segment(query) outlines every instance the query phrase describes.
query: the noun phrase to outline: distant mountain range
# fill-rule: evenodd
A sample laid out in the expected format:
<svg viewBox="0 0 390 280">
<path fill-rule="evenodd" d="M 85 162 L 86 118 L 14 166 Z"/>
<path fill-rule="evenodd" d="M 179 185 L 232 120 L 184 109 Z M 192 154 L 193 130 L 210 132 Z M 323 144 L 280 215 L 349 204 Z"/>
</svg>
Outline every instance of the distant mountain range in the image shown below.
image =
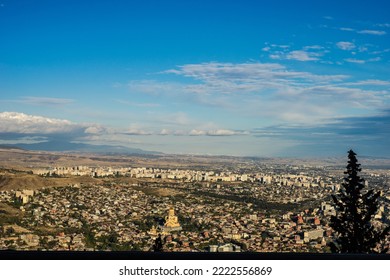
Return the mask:
<svg viewBox="0 0 390 280">
<path fill-rule="evenodd" d="M 71 151 L 72 152 L 85 152 L 92 153 L 115 154 L 136 154 L 143 155 L 160 154 L 164 154 L 156 151 L 148 151 L 136 148 L 130 148 L 121 146 L 99 145 L 90 145 L 81 143 L 77 143 L 56 141 L 48 141 L 50 142 L 45 142 L 30 144 L 4 145 L 0 145 L 0 149 L 17 149 L 37 151 L 63 152 Z"/>
<path fill-rule="evenodd" d="M 23 149 L 17 146 L 11 145 L 4 145 L 0 144 L 0 149 L 10 150 L 13 149 L 23 150 Z"/>
</svg>

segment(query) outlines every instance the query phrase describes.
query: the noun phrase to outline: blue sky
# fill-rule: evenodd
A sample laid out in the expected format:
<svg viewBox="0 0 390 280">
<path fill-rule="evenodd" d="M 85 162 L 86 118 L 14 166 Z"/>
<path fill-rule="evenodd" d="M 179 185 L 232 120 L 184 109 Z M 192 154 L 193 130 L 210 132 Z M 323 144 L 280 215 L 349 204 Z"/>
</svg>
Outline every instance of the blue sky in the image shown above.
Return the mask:
<svg viewBox="0 0 390 280">
<path fill-rule="evenodd" d="M 214 154 L 256 156 L 326 156 L 343 155 L 350 148 L 363 155 L 390 157 L 389 143 L 390 131 L 390 4 L 386 1 L 112 1 L 34 1 L 0 0 L 0 144 L 33 143 L 60 140 L 76 143 L 132 147 L 169 153 Z"/>
</svg>

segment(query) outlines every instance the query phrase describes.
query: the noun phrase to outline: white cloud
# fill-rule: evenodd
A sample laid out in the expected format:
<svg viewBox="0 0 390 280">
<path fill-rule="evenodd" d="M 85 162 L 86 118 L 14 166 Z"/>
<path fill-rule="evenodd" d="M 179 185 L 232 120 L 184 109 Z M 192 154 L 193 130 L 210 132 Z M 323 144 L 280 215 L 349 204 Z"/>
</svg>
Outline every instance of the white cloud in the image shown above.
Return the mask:
<svg viewBox="0 0 390 280">
<path fill-rule="evenodd" d="M 219 130 L 212 130 L 207 132 L 207 135 L 212 136 L 231 136 L 241 134 L 231 130 L 221 129 L 217 129 Z"/>
<path fill-rule="evenodd" d="M 44 134 L 65 133 L 75 131 L 80 129 L 80 126 L 73 123 L 67 120 L 55 119 L 51 118 L 47 118 L 39 116 L 28 115 L 23 113 L 13 112 L 4 112 L 0 114 L 0 133 L 14 133 L 33 134 L 35 133 Z"/>
<path fill-rule="evenodd" d="M 117 132 L 121 134 L 132 135 L 150 135 L 154 134 L 153 132 L 144 130 L 145 129 L 140 128 L 140 125 L 136 124 L 134 124 L 129 127 L 129 128 L 119 132 Z"/>
<path fill-rule="evenodd" d="M 352 32 L 356 30 L 352 28 L 351 28 L 343 27 L 339 29 L 343 31 L 347 31 Z"/>
<path fill-rule="evenodd" d="M 247 131 L 236 130 L 222 129 L 212 129 L 208 130 L 198 129 L 193 129 L 188 132 L 183 131 L 183 130 L 174 132 L 173 135 L 177 135 L 184 136 L 182 135 L 195 136 L 228 136 L 243 135 L 247 135 L 251 133 Z"/>
<path fill-rule="evenodd" d="M 289 45 L 285 45 L 271 44 L 271 47 L 285 49 L 287 49 L 291 47 Z"/>
<path fill-rule="evenodd" d="M 162 129 L 159 134 L 160 135 L 169 135 L 173 133 L 169 130 L 167 129 Z"/>
<path fill-rule="evenodd" d="M 99 125 L 93 125 L 95 126 L 90 126 L 85 129 L 84 132 L 84 133 L 89 134 L 100 134 L 107 133 L 107 129 Z"/>
<path fill-rule="evenodd" d="M 368 48 L 365 46 L 359 46 L 358 50 L 360 51 L 358 52 L 364 52 L 368 51 Z"/>
<path fill-rule="evenodd" d="M 201 130 L 193 129 L 188 134 L 188 135 L 193 136 L 225 136 L 244 135 L 245 135 L 250 133 L 246 131 L 240 131 L 224 129 L 205 130 Z"/>
<path fill-rule="evenodd" d="M 314 61 L 318 60 L 318 56 L 320 56 L 319 54 L 311 52 L 308 52 L 301 50 L 297 51 L 291 51 L 291 52 L 287 54 L 286 58 L 291 60 L 306 61 Z"/>
<path fill-rule="evenodd" d="M 387 95 L 377 91 L 368 91 L 358 87 L 364 85 L 354 85 L 346 83 L 353 78 L 345 75 L 326 75 L 294 70 L 278 63 L 261 63 L 257 62 L 239 63 L 227 63 L 209 62 L 211 63 L 187 64 L 163 72 L 169 74 L 173 74 L 193 79 L 193 81 L 178 86 L 174 91 L 181 97 L 186 96 L 186 101 L 196 102 L 200 106 L 209 105 L 243 118 L 257 118 L 272 122 L 278 121 L 306 123 L 318 123 L 322 121 L 326 121 L 333 116 L 347 116 L 352 113 L 356 113 L 359 104 L 365 103 L 370 111 L 382 107 Z M 206 128 L 201 126 L 195 121 L 173 121 L 174 117 L 160 117 L 158 122 L 170 124 L 169 128 L 173 130 L 180 128 L 185 128 L 179 132 L 172 133 L 181 135 L 206 135 L 211 136 L 216 135 L 223 121 L 213 127 Z M 345 48 L 352 48 L 350 41 L 340 45 Z M 231 129 L 226 135 L 239 132 Z M 184 130 L 191 126 L 197 128 L 193 130 Z M 360 63 L 356 60 L 350 60 L 351 63 Z"/>
<path fill-rule="evenodd" d="M 302 50 L 289 50 L 290 46 L 284 45 L 270 45 L 271 47 L 267 46 L 266 49 L 269 53 L 269 58 L 276 60 L 282 60 L 282 59 L 302 61 L 315 61 L 319 60 L 319 57 L 323 56 L 325 52 L 325 48 L 319 45 L 312 45 L 304 46 Z"/>
<path fill-rule="evenodd" d="M 281 59 L 281 56 L 277 54 L 271 54 L 268 56 L 272 59 L 276 60 Z"/>
<path fill-rule="evenodd" d="M 356 48 L 356 45 L 354 43 L 350 42 L 341 41 L 337 43 L 336 42 L 337 47 L 343 50 L 352 50 Z"/>
<path fill-rule="evenodd" d="M 387 34 L 386 31 L 380 30 L 367 30 L 369 29 L 361 30 L 357 30 L 352 28 L 346 27 L 342 27 L 338 29 L 342 31 L 355 32 L 359 34 L 377 35 L 382 36 L 380 35 L 385 35 Z M 375 26 L 385 27 L 389 27 L 385 24 L 379 24 Z"/>
<path fill-rule="evenodd" d="M 178 136 L 185 136 L 189 134 L 184 130 L 175 130 L 173 133 L 173 135 Z"/>
<path fill-rule="evenodd" d="M 325 48 L 319 45 L 309 45 L 311 46 L 306 46 L 302 49 L 307 50 L 321 50 Z"/>
<path fill-rule="evenodd" d="M 367 61 L 364 60 L 361 60 L 352 58 L 348 58 L 344 60 L 351 63 L 361 64 L 363 64 Z"/>
<path fill-rule="evenodd" d="M 196 81 L 188 87 L 184 93 L 200 98 L 204 97 L 201 105 L 208 104 L 232 112 L 241 116 L 264 117 L 275 120 L 287 120 L 290 115 L 301 121 L 314 122 L 325 116 L 327 117 L 335 112 L 334 102 L 330 102 L 338 93 L 330 91 L 318 98 L 316 92 L 311 90 L 311 87 L 331 84 L 345 81 L 349 77 L 344 75 L 320 75 L 307 72 L 295 71 L 276 63 L 244 63 L 237 64 L 211 62 L 213 63 L 192 64 L 180 66 L 176 69 L 166 72 L 192 78 Z"/>
<path fill-rule="evenodd" d="M 36 136 L 26 136 L 24 137 L 19 137 L 15 139 L 6 140 L 0 139 L 0 144 L 6 144 L 10 145 L 21 144 L 35 144 L 40 143 L 47 142 L 48 138 L 44 137 Z"/>
<path fill-rule="evenodd" d="M 62 106 L 70 104 L 74 102 L 74 100 L 72 99 L 57 98 L 47 97 L 24 96 L 17 100 L 10 100 L 13 102 L 20 103 L 37 106 Z"/>
<path fill-rule="evenodd" d="M 376 57 L 368 59 L 369 62 L 377 62 L 382 60 L 381 57 Z"/>
<path fill-rule="evenodd" d="M 383 23 L 381 24 L 377 24 L 377 26 L 390 28 L 390 23 Z"/>
<path fill-rule="evenodd" d="M 362 86 L 386 86 L 390 85 L 390 81 L 378 80 L 372 79 L 368 79 L 370 80 L 366 80 L 350 83 L 345 84 L 347 85 Z"/>
<path fill-rule="evenodd" d="M 373 54 L 375 55 L 382 54 L 390 52 L 390 47 L 389 49 L 385 49 L 380 51 L 375 51 L 370 54 Z"/>
<path fill-rule="evenodd" d="M 189 134 L 191 136 L 199 136 L 206 135 L 206 132 L 207 131 L 194 129 L 190 131 Z"/>
<path fill-rule="evenodd" d="M 376 30 L 362 30 L 360 31 L 359 31 L 356 33 L 363 34 L 378 35 L 383 35 L 388 34 L 384 31 Z"/>
<path fill-rule="evenodd" d="M 307 72 L 289 70 L 283 65 L 276 63 L 240 63 L 236 64 L 232 63 L 222 63 L 210 62 L 212 63 L 193 64 L 189 64 L 177 67 L 180 69 L 168 70 L 164 73 L 172 73 L 193 78 L 196 80 L 203 81 L 212 94 L 216 89 L 220 92 L 230 92 L 222 88 L 229 87 L 230 89 L 242 91 L 256 91 L 260 89 L 279 87 L 286 84 L 296 84 L 297 80 L 307 80 L 313 82 L 339 81 L 349 77 L 345 75 L 318 75 Z"/>
</svg>

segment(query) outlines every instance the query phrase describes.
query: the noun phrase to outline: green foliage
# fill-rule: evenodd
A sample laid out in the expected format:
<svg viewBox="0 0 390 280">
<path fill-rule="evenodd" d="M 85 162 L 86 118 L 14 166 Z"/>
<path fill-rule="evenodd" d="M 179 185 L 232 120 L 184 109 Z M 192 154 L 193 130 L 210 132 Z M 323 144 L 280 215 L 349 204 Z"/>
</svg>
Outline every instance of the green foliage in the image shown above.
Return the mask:
<svg viewBox="0 0 390 280">
<path fill-rule="evenodd" d="M 298 203 L 286 203 L 270 202 L 264 199 L 255 198 L 248 195 L 242 194 L 227 194 L 215 193 L 210 191 L 204 190 L 197 190 L 193 192 L 196 196 L 203 197 L 207 197 L 214 198 L 220 200 L 231 201 L 243 203 L 251 203 L 253 206 L 253 210 L 260 211 L 267 211 L 273 214 L 277 214 L 284 213 L 288 211 L 300 211 L 304 209 L 310 208 L 317 203 L 315 200 L 308 200 Z"/>
<path fill-rule="evenodd" d="M 332 216 L 330 226 L 335 230 L 337 239 L 331 245 L 332 252 L 351 253 L 370 253 L 383 252 L 383 250 L 378 251 L 377 248 L 386 237 L 390 230 L 389 226 L 382 230 L 376 229 L 372 224 L 372 220 L 378 209 L 378 199 L 381 193 L 370 190 L 363 193 L 364 184 L 364 180 L 358 175 L 361 169 L 355 154 L 351 149 L 348 153 L 349 162 L 348 160 L 346 175 L 338 196 L 332 195 L 337 212 L 336 216 Z"/>
<path fill-rule="evenodd" d="M 159 234 L 157 238 L 156 238 L 152 249 L 153 249 L 154 252 L 162 252 L 163 250 L 163 244 L 161 236 L 161 234 Z"/>
<path fill-rule="evenodd" d="M 49 241 L 47 244 L 47 248 L 49 249 L 53 249 L 56 245 L 57 247 L 57 243 L 58 244 L 56 240 L 51 240 L 53 241 Z"/>
<path fill-rule="evenodd" d="M 151 227 L 155 224 L 156 218 L 156 217 L 151 216 L 147 216 L 142 220 L 136 220 L 132 222 L 137 226 L 138 226 L 139 230 L 144 231 L 149 231 Z"/>
<path fill-rule="evenodd" d="M 108 250 L 117 251 L 120 249 L 120 245 L 118 243 L 118 239 L 119 235 L 115 232 L 112 232 L 107 235 L 100 236 L 97 240 L 98 242 L 98 247 L 97 245 L 98 250 Z"/>
<path fill-rule="evenodd" d="M 96 240 L 95 236 L 90 227 L 90 226 L 85 223 L 83 223 L 82 232 L 84 236 L 85 240 L 86 247 L 91 248 L 95 248 L 96 246 Z"/>
<path fill-rule="evenodd" d="M 14 234 L 15 233 L 15 229 L 12 227 L 8 227 L 6 231 L 6 235 L 8 235 L 9 236 Z"/>
<path fill-rule="evenodd" d="M 78 228 L 72 227 L 66 227 L 68 228 L 64 228 L 64 233 L 67 235 L 73 234 L 77 234 L 84 233 L 81 231 L 83 230 Z"/>
<path fill-rule="evenodd" d="M 20 199 L 16 198 L 13 202 L 13 205 L 14 207 L 19 209 L 21 205 L 22 206 L 23 205 L 22 201 Z"/>
<path fill-rule="evenodd" d="M 0 224 L 18 224 L 19 226 L 20 222 L 20 218 L 16 216 L 4 215 L 0 215 Z"/>
</svg>

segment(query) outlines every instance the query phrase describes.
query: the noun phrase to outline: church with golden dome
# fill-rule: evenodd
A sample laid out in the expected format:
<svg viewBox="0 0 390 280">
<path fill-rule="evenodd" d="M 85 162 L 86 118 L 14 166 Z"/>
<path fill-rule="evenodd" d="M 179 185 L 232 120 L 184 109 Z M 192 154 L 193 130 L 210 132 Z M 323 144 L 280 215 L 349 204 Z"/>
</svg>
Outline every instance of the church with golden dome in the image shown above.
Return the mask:
<svg viewBox="0 0 390 280">
<path fill-rule="evenodd" d="M 167 232 L 178 231 L 182 230 L 182 228 L 178 220 L 178 218 L 175 214 L 174 208 L 171 206 L 169 209 L 168 214 L 165 218 L 165 222 L 163 226 L 160 227 L 163 232 Z"/>
</svg>

